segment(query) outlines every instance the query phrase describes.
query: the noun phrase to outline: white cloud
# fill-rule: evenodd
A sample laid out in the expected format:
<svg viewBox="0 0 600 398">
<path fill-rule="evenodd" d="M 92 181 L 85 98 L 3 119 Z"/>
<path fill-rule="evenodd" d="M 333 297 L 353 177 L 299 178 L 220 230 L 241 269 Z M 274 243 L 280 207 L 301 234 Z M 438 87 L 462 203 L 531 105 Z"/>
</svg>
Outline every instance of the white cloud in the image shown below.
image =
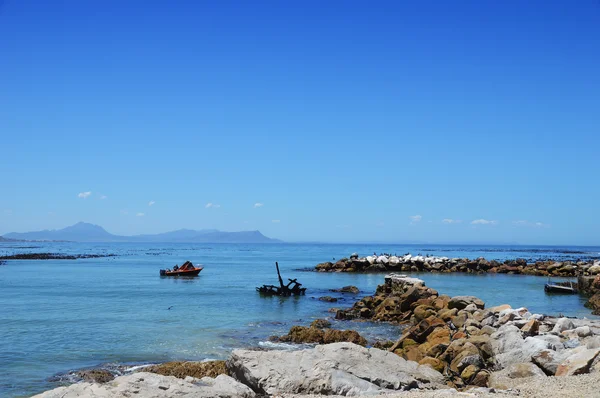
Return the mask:
<svg viewBox="0 0 600 398">
<path fill-rule="evenodd" d="M 498 222 L 494 220 L 479 219 L 471 221 L 471 224 L 476 225 L 496 225 Z"/>
<path fill-rule="evenodd" d="M 142 217 L 145 216 L 145 213 L 139 212 L 135 215 L 138 217 Z"/>
<path fill-rule="evenodd" d="M 420 215 L 415 215 L 413 216 L 409 216 L 409 217 L 411 220 L 410 224 L 414 224 L 418 223 L 422 220 L 422 216 Z"/>
<path fill-rule="evenodd" d="M 442 222 L 446 224 L 453 224 L 462 223 L 462 220 L 448 219 L 443 219 Z"/>
<path fill-rule="evenodd" d="M 151 200 L 148 204 L 148 206 L 153 206 L 156 202 L 153 200 Z"/>
<path fill-rule="evenodd" d="M 280 223 L 280 220 L 279 219 L 275 219 L 271 221 L 274 223 Z"/>
<path fill-rule="evenodd" d="M 264 206 L 264 204 L 259 202 L 258 202 L 254 204 L 254 208 L 259 208 L 263 206 Z"/>
<path fill-rule="evenodd" d="M 210 202 L 205 205 L 205 208 L 219 208 L 222 207 L 218 204 L 215 204 Z"/>
<path fill-rule="evenodd" d="M 548 228 L 551 226 L 550 225 L 540 222 L 532 222 L 525 220 L 519 220 L 517 221 L 512 221 L 513 225 L 525 227 L 542 228 Z"/>
<path fill-rule="evenodd" d="M 90 191 L 86 191 L 88 192 L 82 192 L 77 195 L 79 197 L 77 198 L 81 198 L 85 199 L 89 197 L 90 195 L 91 197 L 92 192 Z"/>
</svg>

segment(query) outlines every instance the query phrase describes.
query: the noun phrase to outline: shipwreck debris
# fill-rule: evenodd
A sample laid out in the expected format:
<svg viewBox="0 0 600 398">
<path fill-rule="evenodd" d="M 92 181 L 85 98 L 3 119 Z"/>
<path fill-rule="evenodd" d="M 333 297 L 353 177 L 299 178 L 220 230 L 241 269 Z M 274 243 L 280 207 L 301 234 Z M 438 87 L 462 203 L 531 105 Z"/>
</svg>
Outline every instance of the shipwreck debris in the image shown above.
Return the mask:
<svg viewBox="0 0 600 398">
<path fill-rule="evenodd" d="M 303 288 L 301 283 L 297 282 L 297 279 L 288 279 L 289 283 L 285 286 L 279 270 L 278 263 L 279 262 L 275 262 L 280 286 L 270 285 L 264 285 L 255 289 L 261 294 L 265 295 L 274 296 L 272 295 L 281 296 L 304 295 L 306 291 L 306 288 Z"/>
</svg>

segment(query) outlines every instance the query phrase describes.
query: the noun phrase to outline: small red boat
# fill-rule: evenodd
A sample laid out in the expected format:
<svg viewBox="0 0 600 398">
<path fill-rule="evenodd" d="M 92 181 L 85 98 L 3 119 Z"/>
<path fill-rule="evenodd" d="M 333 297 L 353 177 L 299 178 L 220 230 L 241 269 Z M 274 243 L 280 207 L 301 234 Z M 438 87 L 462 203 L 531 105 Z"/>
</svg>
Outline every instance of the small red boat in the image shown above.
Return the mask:
<svg viewBox="0 0 600 398">
<path fill-rule="evenodd" d="M 176 266 L 172 269 L 160 269 L 160 276 L 197 276 L 203 269 L 203 267 L 195 267 L 190 261 L 186 261 L 181 267 Z"/>
</svg>

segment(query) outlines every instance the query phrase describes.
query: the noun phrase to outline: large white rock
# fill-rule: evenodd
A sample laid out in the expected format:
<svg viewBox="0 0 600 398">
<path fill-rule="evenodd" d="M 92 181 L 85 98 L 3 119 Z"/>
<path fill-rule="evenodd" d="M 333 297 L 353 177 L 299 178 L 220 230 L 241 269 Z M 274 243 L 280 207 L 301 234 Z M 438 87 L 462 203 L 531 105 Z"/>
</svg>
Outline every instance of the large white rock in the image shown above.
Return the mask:
<svg viewBox="0 0 600 398">
<path fill-rule="evenodd" d="M 376 263 L 381 264 L 388 264 L 389 260 L 388 257 L 384 256 L 380 256 L 376 258 Z"/>
<path fill-rule="evenodd" d="M 351 343 L 335 343 L 299 351 L 263 351 L 235 350 L 228 362 L 228 366 L 237 379 L 249 386 L 258 393 L 271 395 L 282 394 L 294 394 L 351 395 L 379 393 L 425 385 L 435 387 L 443 384 L 444 378 L 440 373 L 427 366 L 420 366 L 416 362 L 408 361 L 390 352 L 372 348 L 368 349 Z"/>
<path fill-rule="evenodd" d="M 600 353 L 600 349 L 588 349 L 582 346 L 571 351 L 575 352 L 559 365 L 556 372 L 556 376 L 569 376 L 588 373 L 591 366 L 594 360 Z"/>
<path fill-rule="evenodd" d="M 225 375 L 219 375 L 216 379 L 205 377 L 195 384 L 173 377 L 144 372 L 118 377 L 112 381 L 104 384 L 88 383 L 79 383 L 66 387 L 60 387 L 35 396 L 34 398 L 68 398 L 83 397 L 106 398 L 136 397 L 143 398 L 162 398 L 173 397 L 206 398 L 216 397 L 221 398 L 250 398 L 255 397 L 255 393 L 248 387 Z"/>
<path fill-rule="evenodd" d="M 491 335 L 492 343 L 492 347 L 496 356 L 496 360 L 500 368 L 505 368 L 514 364 L 531 362 L 533 357 L 539 354 L 540 352 L 551 348 L 550 344 L 542 339 L 534 337 L 528 337 L 523 339 L 521 332 L 516 326 L 507 324 L 499 328 L 498 331 Z"/>
<path fill-rule="evenodd" d="M 377 258 L 374 256 L 367 256 L 366 259 L 371 265 L 374 264 Z"/>
<path fill-rule="evenodd" d="M 389 262 L 392 264 L 397 264 L 401 261 L 400 260 L 397 256 L 392 256 L 389 258 Z"/>
<path fill-rule="evenodd" d="M 558 319 L 552 331 L 554 333 L 560 333 L 564 331 L 574 329 L 574 325 L 572 321 L 568 318 L 562 318 Z"/>
</svg>

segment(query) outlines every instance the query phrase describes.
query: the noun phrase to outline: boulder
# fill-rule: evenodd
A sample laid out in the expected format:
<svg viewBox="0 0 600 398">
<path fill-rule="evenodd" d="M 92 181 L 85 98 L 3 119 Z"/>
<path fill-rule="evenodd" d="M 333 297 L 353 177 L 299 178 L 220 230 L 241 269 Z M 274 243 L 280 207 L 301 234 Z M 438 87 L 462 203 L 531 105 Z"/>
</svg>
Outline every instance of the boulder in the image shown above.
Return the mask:
<svg viewBox="0 0 600 398">
<path fill-rule="evenodd" d="M 488 385 L 492 388 L 507 389 L 514 385 L 514 379 L 520 379 L 534 377 L 540 377 L 545 378 L 546 374 L 533 363 L 515 363 L 498 372 L 493 372 L 490 376 Z"/>
<path fill-rule="evenodd" d="M 440 373 L 430 367 L 407 361 L 393 353 L 373 348 L 369 349 L 349 343 L 336 343 L 299 351 L 264 351 L 234 350 L 228 363 L 228 367 L 238 380 L 249 386 L 257 393 L 270 395 L 291 394 L 353 395 L 389 392 L 421 386 L 429 386 L 434 387 L 442 384 L 445 380 Z"/>
<path fill-rule="evenodd" d="M 497 306 L 488 308 L 488 310 L 496 314 L 498 314 L 503 311 L 508 309 L 512 309 L 512 307 L 508 304 L 505 304 Z"/>
<path fill-rule="evenodd" d="M 535 319 L 533 319 L 529 321 L 522 327 L 521 326 L 521 331 L 526 335 L 530 336 L 534 336 L 538 334 L 539 328 L 539 322 Z"/>
<path fill-rule="evenodd" d="M 559 365 L 556 372 L 556 376 L 571 376 L 586 373 L 589 371 L 590 367 L 600 352 L 600 349 L 588 349 L 584 347 L 581 347 L 582 349 L 569 356 L 568 358 Z"/>
<path fill-rule="evenodd" d="M 325 319 L 317 319 L 311 323 L 310 327 L 312 328 L 323 329 L 331 327 L 331 322 Z"/>
<path fill-rule="evenodd" d="M 222 374 L 214 378 L 205 377 L 201 379 L 191 378 L 184 380 L 174 377 L 145 372 L 132 373 L 134 374 L 118 377 L 108 383 L 103 384 L 79 383 L 64 387 L 60 387 L 35 396 L 37 398 L 113 397 L 142 397 L 165 398 L 179 396 L 192 396 L 196 398 L 210 398 L 214 397 L 225 398 L 252 398 L 257 395 L 248 387 L 240 383 L 229 376 Z"/>
<path fill-rule="evenodd" d="M 559 318 L 556 323 L 552 331 L 554 333 L 561 333 L 566 330 L 569 330 L 574 329 L 574 325 L 572 321 L 568 318 Z"/>
<path fill-rule="evenodd" d="M 356 286 L 348 285 L 350 286 L 345 286 L 339 289 L 331 289 L 332 292 L 345 293 L 357 294 L 361 292 L 360 291 Z"/>
<path fill-rule="evenodd" d="M 221 374 L 229 375 L 224 361 L 195 362 L 191 361 L 189 362 L 176 361 L 172 362 L 168 362 L 143 368 L 144 372 L 154 373 L 165 376 L 173 376 L 184 380 L 187 377 L 201 378 L 206 377 L 216 377 Z"/>
<path fill-rule="evenodd" d="M 474 296 L 456 296 L 452 297 L 448 303 L 448 308 L 451 309 L 455 308 L 459 310 L 465 309 L 468 305 L 473 304 L 479 309 L 483 309 L 485 305 L 483 301 L 478 298 Z"/>
<path fill-rule="evenodd" d="M 83 370 L 76 372 L 76 375 L 86 382 L 95 383 L 103 383 L 114 380 L 114 375 L 109 371 L 105 369 L 89 369 L 87 370 Z"/>
<path fill-rule="evenodd" d="M 558 367 L 566 358 L 570 354 L 565 350 L 558 352 L 550 349 L 546 349 L 541 351 L 532 357 L 532 361 L 548 375 L 555 375 Z"/>
<path fill-rule="evenodd" d="M 318 301 L 331 302 L 337 302 L 338 300 L 339 299 L 329 296 L 322 296 L 324 297 L 319 297 Z"/>
</svg>

